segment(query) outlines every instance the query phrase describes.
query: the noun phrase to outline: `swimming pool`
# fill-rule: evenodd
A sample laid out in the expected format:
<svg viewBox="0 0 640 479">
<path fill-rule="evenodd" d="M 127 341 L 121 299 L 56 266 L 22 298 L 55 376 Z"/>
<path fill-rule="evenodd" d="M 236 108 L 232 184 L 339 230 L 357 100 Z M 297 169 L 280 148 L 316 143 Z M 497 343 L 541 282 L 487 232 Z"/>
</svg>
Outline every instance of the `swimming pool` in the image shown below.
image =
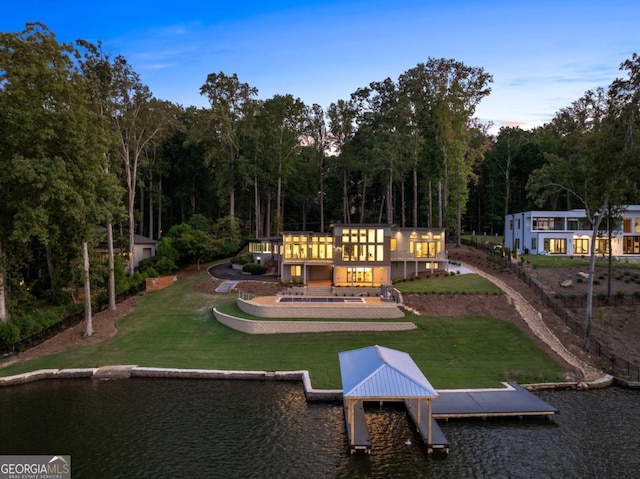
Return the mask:
<svg viewBox="0 0 640 479">
<path fill-rule="evenodd" d="M 277 303 L 365 303 L 364 299 L 360 297 L 326 297 L 304 296 L 293 297 L 289 296 L 282 296 L 277 299 Z"/>
</svg>

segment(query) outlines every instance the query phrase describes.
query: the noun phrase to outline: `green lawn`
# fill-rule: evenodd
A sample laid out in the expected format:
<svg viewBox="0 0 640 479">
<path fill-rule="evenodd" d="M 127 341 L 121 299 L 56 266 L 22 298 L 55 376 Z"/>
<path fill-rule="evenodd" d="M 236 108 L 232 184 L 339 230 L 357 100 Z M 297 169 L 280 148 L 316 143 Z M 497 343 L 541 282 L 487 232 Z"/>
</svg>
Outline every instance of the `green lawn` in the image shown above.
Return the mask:
<svg viewBox="0 0 640 479">
<path fill-rule="evenodd" d="M 486 279 L 476 274 L 464 274 L 462 275 L 450 275 L 434 277 L 430 277 L 418 280 L 399 282 L 393 286 L 403 293 L 423 293 L 440 294 L 444 293 L 453 294 L 502 294 L 502 290 Z"/>
<path fill-rule="evenodd" d="M 560 268 L 576 266 L 589 266 L 590 262 L 589 257 L 585 256 L 576 256 L 572 257 L 553 255 L 523 255 L 522 259 L 530 262 L 531 265 L 535 267 L 556 267 Z M 628 263 L 617 261 L 613 261 L 613 268 L 630 269 L 640 269 L 640 263 Z M 596 267 L 607 267 L 609 262 L 596 258 Z"/>
<path fill-rule="evenodd" d="M 0 370 L 0 375 L 5 376 L 45 368 L 93 367 L 117 364 L 132 364 L 155 367 L 250 370 L 309 370 L 313 386 L 317 388 L 341 388 L 338 352 L 374 345 L 379 345 L 408 352 L 436 388 L 485 387 L 497 386 L 500 381 L 511 380 L 522 382 L 556 381 L 563 379 L 557 365 L 512 324 L 499 320 L 484 318 L 413 318 L 419 328 L 415 331 L 387 333 L 341 333 L 278 335 L 246 335 L 223 326 L 214 319 L 211 310 L 212 306 L 229 302 L 231 297 L 216 298 L 194 290 L 194 285 L 207 273 L 203 273 L 182 279 L 167 289 L 142 296 L 135 311 L 118 322 L 119 333 L 113 338 L 93 346 L 80 346 L 63 353 L 13 365 Z"/>
</svg>

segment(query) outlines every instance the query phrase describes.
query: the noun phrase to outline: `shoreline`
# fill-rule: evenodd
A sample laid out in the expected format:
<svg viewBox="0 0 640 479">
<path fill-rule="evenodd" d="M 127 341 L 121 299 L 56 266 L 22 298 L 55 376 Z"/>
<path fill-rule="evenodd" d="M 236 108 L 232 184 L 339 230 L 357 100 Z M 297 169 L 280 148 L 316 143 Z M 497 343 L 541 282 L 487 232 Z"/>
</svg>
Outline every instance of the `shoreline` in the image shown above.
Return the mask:
<svg viewBox="0 0 640 479">
<path fill-rule="evenodd" d="M 142 367 L 135 365 L 115 365 L 95 368 L 45 369 L 0 378 L 0 387 L 16 386 L 36 381 L 50 379 L 80 379 L 107 380 L 137 378 L 166 379 L 203 379 L 295 381 L 302 381 L 307 401 L 342 401 L 342 389 L 313 389 L 308 370 L 286 371 L 253 371 L 162 368 L 148 367 Z M 563 382 L 528 384 L 520 386 L 530 391 L 571 389 L 576 390 L 589 390 L 606 388 L 613 385 L 633 389 L 640 389 L 640 383 L 628 381 L 605 374 L 600 378 L 586 382 Z M 463 391 L 486 390 L 485 388 L 459 389 Z"/>
</svg>

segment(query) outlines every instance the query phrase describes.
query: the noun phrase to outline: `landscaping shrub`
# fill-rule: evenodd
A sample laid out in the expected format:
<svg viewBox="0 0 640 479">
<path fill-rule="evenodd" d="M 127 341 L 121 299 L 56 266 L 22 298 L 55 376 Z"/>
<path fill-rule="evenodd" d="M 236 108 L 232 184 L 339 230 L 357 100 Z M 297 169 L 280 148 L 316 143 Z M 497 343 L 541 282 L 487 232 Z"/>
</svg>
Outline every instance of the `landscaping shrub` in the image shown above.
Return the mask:
<svg viewBox="0 0 640 479">
<path fill-rule="evenodd" d="M 248 263 L 243 266 L 243 272 L 246 272 L 251 274 L 252 275 L 261 275 L 266 273 L 267 271 L 267 267 L 261 264 L 253 263 Z"/>
<path fill-rule="evenodd" d="M 231 263 L 236 264 L 243 265 L 248 264 L 253 262 L 253 258 L 252 254 L 247 252 L 236 256 L 231 259 Z"/>
</svg>

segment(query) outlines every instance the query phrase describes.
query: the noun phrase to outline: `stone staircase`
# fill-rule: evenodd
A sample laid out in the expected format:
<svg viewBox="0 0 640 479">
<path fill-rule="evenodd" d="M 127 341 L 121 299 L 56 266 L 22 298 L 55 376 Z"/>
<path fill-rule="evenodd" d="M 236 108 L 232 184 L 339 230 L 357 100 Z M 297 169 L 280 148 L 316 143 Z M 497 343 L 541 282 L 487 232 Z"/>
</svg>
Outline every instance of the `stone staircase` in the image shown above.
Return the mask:
<svg viewBox="0 0 640 479">
<path fill-rule="evenodd" d="M 333 290 L 332 286 L 307 286 L 306 291 L 306 296 L 333 296 Z"/>
</svg>

